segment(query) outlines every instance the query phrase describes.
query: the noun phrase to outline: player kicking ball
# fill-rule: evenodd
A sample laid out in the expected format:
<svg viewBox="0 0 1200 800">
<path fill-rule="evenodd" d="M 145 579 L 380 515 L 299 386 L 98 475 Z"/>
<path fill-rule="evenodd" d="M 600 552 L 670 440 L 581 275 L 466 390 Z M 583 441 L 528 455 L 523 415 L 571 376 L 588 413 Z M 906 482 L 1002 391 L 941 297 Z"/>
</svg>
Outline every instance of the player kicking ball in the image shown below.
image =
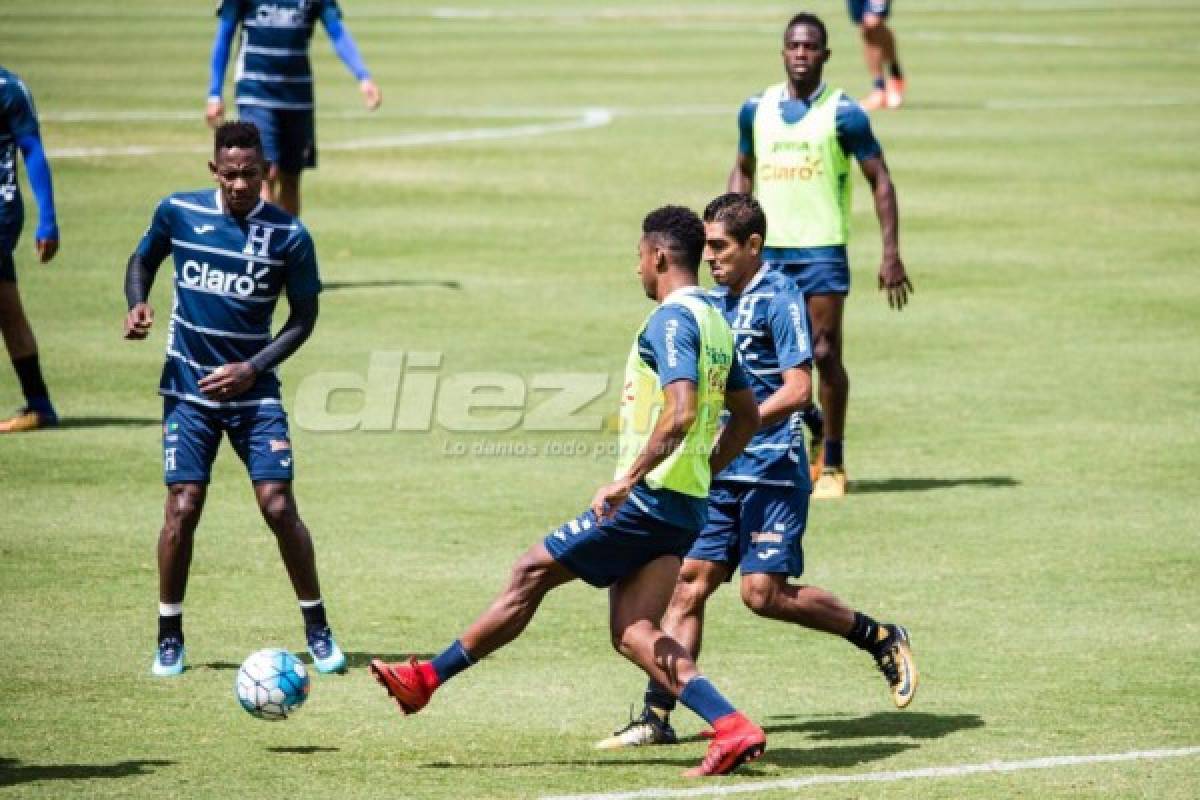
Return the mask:
<svg viewBox="0 0 1200 800">
<path fill-rule="evenodd" d="M 164 397 L 163 458 L 167 494 L 164 523 L 158 542 L 159 594 L 159 634 L 152 674 L 173 677 L 184 670 L 183 603 L 197 526 L 204 506 L 211 468 L 223 436 L 227 436 L 248 470 L 261 513 L 274 535 L 301 607 L 308 647 L 319 672 L 344 671 L 346 661 L 330 630 L 320 592 L 313 545 L 292 493 L 293 454 L 275 368 L 306 341 L 316 324 L 321 286 L 313 241 L 300 221 L 259 198 L 265 170 L 261 140 L 255 125 L 235 121 L 217 127 L 211 171 L 218 189 L 176 193 L 161 201 L 144 236 L 128 262 L 125 287 L 128 309 L 124 327 L 126 339 L 146 339 L 155 318 L 148 299 L 157 268 L 168 255 L 174 253 L 174 297 L 159 393 Z M 271 316 L 281 294 L 288 296 L 289 318 L 273 338 Z"/>
<path fill-rule="evenodd" d="M 705 210 L 706 257 L 718 287 L 711 295 L 733 330 L 740 360 L 756 399 L 762 424 L 740 456 L 715 475 L 708 503 L 708 522 L 685 557 L 661 628 L 686 648 L 693 661 L 699 657 L 706 600 L 741 567 L 740 591 L 744 603 L 757 615 L 841 636 L 871 655 L 887 680 L 895 706 L 902 709 L 911 703 L 917 688 L 918 675 L 905 628 L 881 623 L 851 609 L 825 589 L 788 582 L 804 573 L 802 538 L 805 531 L 811 487 L 799 412 L 810 403 L 812 358 L 803 296 L 788 277 L 765 266 L 761 258 L 767 223 L 762 207 L 749 194 L 729 193 L 714 199 Z M 645 705 L 641 715 L 596 746 L 604 749 L 678 742 L 668 717 L 676 705 L 675 695 L 651 676 L 645 695 Z"/>
<path fill-rule="evenodd" d="M 690 777 L 725 774 L 765 751 L 765 732 L 739 711 L 699 672 L 686 649 L 659 627 L 682 558 L 703 525 L 711 474 L 721 471 L 741 450 L 758 426 L 757 406 L 734 354 L 730 328 L 697 282 L 704 242 L 703 222 L 688 209 L 668 206 L 650 213 L 643 221 L 638 270 L 645 293 L 659 304 L 638 332 L 628 358 L 620 411 L 619 457 L 615 480 L 596 490 L 589 509 L 537 542 L 515 563 L 507 587 L 458 639 L 431 661 L 371 662 L 370 670 L 407 715 L 421 710 L 440 686 L 523 633 L 547 592 L 578 578 L 609 591 L 611 641 L 617 650 L 713 727 L 714 736 L 702 763 L 683 774 Z M 729 409 L 728 421 L 718 434 L 721 409 Z"/>
</svg>

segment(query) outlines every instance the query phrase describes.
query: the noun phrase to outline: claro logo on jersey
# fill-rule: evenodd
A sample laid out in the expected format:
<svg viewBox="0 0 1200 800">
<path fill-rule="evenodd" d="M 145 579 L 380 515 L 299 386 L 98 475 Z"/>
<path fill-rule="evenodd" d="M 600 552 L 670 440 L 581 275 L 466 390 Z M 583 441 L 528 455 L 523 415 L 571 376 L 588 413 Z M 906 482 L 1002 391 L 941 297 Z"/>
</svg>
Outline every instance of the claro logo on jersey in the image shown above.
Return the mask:
<svg viewBox="0 0 1200 800">
<path fill-rule="evenodd" d="M 763 163 L 758 170 L 758 179 L 763 182 L 769 181 L 788 180 L 808 181 L 824 173 L 822 161 L 820 157 L 805 156 L 803 163 L 799 164 L 781 164 Z"/>
<path fill-rule="evenodd" d="M 207 262 L 198 262 L 192 258 L 184 262 L 181 271 L 181 278 L 184 284 L 208 291 L 245 297 L 250 297 L 256 288 L 266 289 L 269 285 L 262 280 L 270 269 L 264 266 L 255 272 L 253 263 L 247 263 L 244 274 L 228 272 L 212 266 Z"/>
</svg>

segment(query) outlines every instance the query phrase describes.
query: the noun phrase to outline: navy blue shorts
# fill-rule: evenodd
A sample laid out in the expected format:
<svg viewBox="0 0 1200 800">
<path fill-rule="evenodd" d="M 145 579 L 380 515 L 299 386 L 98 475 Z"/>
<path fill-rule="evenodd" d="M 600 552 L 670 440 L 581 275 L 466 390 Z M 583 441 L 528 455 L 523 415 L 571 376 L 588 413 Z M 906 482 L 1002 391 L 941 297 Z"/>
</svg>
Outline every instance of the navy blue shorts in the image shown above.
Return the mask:
<svg viewBox="0 0 1200 800">
<path fill-rule="evenodd" d="M 833 261 L 793 262 L 766 261 L 768 268 L 777 270 L 792 279 L 806 298 L 815 295 L 848 295 L 850 288 L 850 273 L 848 261 Z"/>
<path fill-rule="evenodd" d="M 312 110 L 281 110 L 248 105 L 238 105 L 241 121 L 251 122 L 258 128 L 263 144 L 266 161 L 277 166 L 283 172 L 298 174 L 304 169 L 315 167 L 317 163 L 314 114 Z"/>
<path fill-rule="evenodd" d="M 891 0 L 847 0 L 848 11 L 851 18 L 855 23 L 861 25 L 864 15 L 868 13 L 877 16 L 885 18 L 890 14 Z"/>
<path fill-rule="evenodd" d="M 0 281 L 17 283 L 14 255 L 20 235 L 20 228 L 11 231 L 0 229 Z"/>
<path fill-rule="evenodd" d="M 632 500 L 627 500 L 612 519 L 599 523 L 590 509 L 550 533 L 544 540 L 544 545 L 554 559 L 590 585 L 601 588 L 609 586 L 661 556 L 669 555 L 681 558 L 688 551 L 696 537 L 696 532 L 666 523 L 640 510 Z"/>
<path fill-rule="evenodd" d="M 741 573 L 780 573 L 795 577 L 801 576 L 804 568 L 802 541 L 806 526 L 810 492 L 805 488 L 767 487 L 750 484 L 714 483 L 709 497 L 708 522 L 687 554 L 686 558 L 725 564 L 732 568 L 740 564 Z"/>
<path fill-rule="evenodd" d="M 164 397 L 163 430 L 163 451 L 164 481 L 167 485 L 186 482 L 207 483 L 224 433 L 245 465 L 252 481 L 291 481 L 293 477 L 293 455 L 288 432 L 287 417 L 282 405 L 276 404 L 235 408 L 212 409 L 172 397 Z"/>
</svg>

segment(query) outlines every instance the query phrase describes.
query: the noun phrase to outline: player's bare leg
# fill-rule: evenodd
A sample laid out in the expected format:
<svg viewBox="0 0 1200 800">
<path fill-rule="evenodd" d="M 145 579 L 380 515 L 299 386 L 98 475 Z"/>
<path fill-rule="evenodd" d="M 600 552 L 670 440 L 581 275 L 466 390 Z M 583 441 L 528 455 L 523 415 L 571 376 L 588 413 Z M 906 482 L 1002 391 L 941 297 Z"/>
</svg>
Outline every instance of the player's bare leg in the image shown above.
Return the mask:
<svg viewBox="0 0 1200 800">
<path fill-rule="evenodd" d="M 518 638 L 533 618 L 542 601 L 548 592 L 574 579 L 576 575 L 553 559 L 542 543 L 538 542 L 527 550 L 513 566 L 507 585 L 491 604 L 466 630 L 459 639 L 474 660 L 483 658 Z"/>
<path fill-rule="evenodd" d="M 45 386 L 37 360 L 37 344 L 30 324 L 23 309 L 17 283 L 10 281 L 0 281 L 0 333 L 3 337 L 7 351 L 25 391 L 29 394 L 28 384 L 34 384 L 34 393 L 46 394 Z M 0 420 L 0 433 L 28 431 L 57 424 L 57 417 L 47 397 L 38 399 L 45 406 L 36 408 L 27 396 L 27 406 L 11 418 Z"/>
<path fill-rule="evenodd" d="M 319 672 L 342 672 L 346 665 L 345 657 L 334 639 L 327 620 L 318 577 L 314 547 L 310 533 L 300 516 L 291 483 L 287 481 L 258 481 L 253 484 L 261 515 L 276 538 L 277 545 L 300 605 L 305 624 L 307 644 Z"/>
<path fill-rule="evenodd" d="M 278 188 L 277 190 L 279 170 L 275 164 L 267 164 L 267 171 L 260 188 L 260 197 L 263 201 L 274 203 L 278 194 Z"/>
<path fill-rule="evenodd" d="M 277 165 L 271 164 L 268 168 L 267 175 L 263 182 L 260 195 L 264 200 L 274 203 L 293 216 L 298 216 L 300 211 L 300 189 L 301 175 L 297 173 L 292 173 L 281 170 Z"/>
<path fill-rule="evenodd" d="M 727 565 L 702 560 L 684 559 L 674 586 L 667 609 L 662 616 L 661 627 L 664 633 L 679 642 L 694 662 L 698 659 L 702 643 L 703 623 L 707 599 L 721 586 L 729 572 Z M 652 677 L 646 689 L 644 706 L 639 716 L 630 718 L 627 724 L 596 744 L 597 749 L 616 749 L 634 746 L 676 744 L 678 739 L 668 717 L 676 705 L 676 694 Z"/>
<path fill-rule="evenodd" d="M 176 483 L 168 486 L 164 512 L 164 521 L 157 544 L 157 556 L 159 576 L 159 622 L 158 647 L 152 673 L 157 676 L 166 677 L 181 674 L 184 666 L 184 639 L 182 627 L 182 605 L 185 597 L 193 551 L 194 535 L 201 517 L 206 497 L 207 485 L 202 483 Z"/>
<path fill-rule="evenodd" d="M 254 484 L 256 499 L 263 518 L 276 538 L 278 547 L 297 597 L 300 601 L 311 601 L 319 599 L 321 595 L 315 560 L 315 552 L 310 533 L 300 516 L 290 483 L 285 481 L 261 481 Z"/>
<path fill-rule="evenodd" d="M 906 629 L 894 624 L 880 624 L 870 617 L 853 610 L 836 596 L 820 587 L 791 584 L 785 574 L 752 573 L 741 576 L 741 594 L 744 604 L 758 615 L 843 637 L 872 656 L 888 684 L 893 701 L 898 708 L 908 707 L 915 695 L 918 674 Z"/>
<path fill-rule="evenodd" d="M 275 203 L 293 216 L 299 216 L 301 206 L 300 197 L 300 187 L 301 177 L 300 173 L 292 173 L 280 170 L 278 176 L 276 187 Z"/>
<path fill-rule="evenodd" d="M 819 394 L 823 417 L 825 443 L 823 456 L 824 462 L 822 473 L 814 487 L 813 496 L 818 499 L 830 499 L 844 496 L 848 488 L 842 450 L 848 401 L 849 379 L 842 360 L 844 296 L 838 295 L 815 295 L 808 298 L 808 308 L 811 322 L 814 360 L 819 378 Z"/>
<path fill-rule="evenodd" d="M 178 483 L 168 486 L 164 515 L 164 523 L 160 533 L 157 549 L 159 576 L 159 599 L 161 603 L 180 604 L 184 601 L 193 551 L 194 535 L 201 517 L 206 497 L 207 487 L 204 483 Z"/>
<path fill-rule="evenodd" d="M 872 91 L 859 102 L 866 111 L 877 110 L 886 107 L 886 95 L 884 87 L 884 58 L 883 45 L 880 28 L 887 29 L 881 16 L 864 13 L 860 27 L 860 32 L 863 43 L 864 58 L 868 72 L 872 80 Z"/>
<path fill-rule="evenodd" d="M 818 587 L 792 584 L 788 582 L 787 576 L 782 574 L 750 573 L 741 578 L 741 596 L 745 605 L 756 614 L 764 617 L 793 623 L 812 629 L 836 635 L 846 636 L 854 625 L 854 612 L 832 593 Z"/>
<path fill-rule="evenodd" d="M 715 733 L 701 765 L 683 774 L 694 777 L 728 773 L 741 764 L 758 757 L 765 749 L 766 740 L 763 731 L 728 702 L 708 679 L 699 674 L 692 656 L 684 646 L 661 629 L 658 623 L 670 602 L 679 568 L 679 559 L 674 556 L 663 556 L 645 565 L 637 572 L 619 581 L 610 588 L 610 633 L 613 645 L 621 654 L 638 665 L 656 682 L 665 687 L 685 705 L 711 724 Z"/>
<path fill-rule="evenodd" d="M 881 108 L 898 108 L 903 104 L 904 82 L 898 70 L 898 61 L 895 37 L 884 17 L 868 13 L 863 16 L 861 28 L 864 45 L 864 54 L 868 69 L 873 81 L 873 90 L 862 102 L 862 106 L 869 111 Z M 885 78 L 885 68 L 891 68 L 893 73 Z"/>
<path fill-rule="evenodd" d="M 660 623 L 671 599 L 679 572 L 680 560 L 673 556 L 663 556 L 647 564 L 635 573 L 619 581 L 610 588 L 610 634 L 613 647 L 622 655 L 642 668 L 653 680 L 666 687 L 677 697 L 684 685 L 698 674 L 692 656 L 684 646 L 661 629 Z"/>
<path fill-rule="evenodd" d="M 513 565 L 507 585 L 483 613 L 472 622 L 461 636 L 432 661 L 419 661 L 414 657 L 407 663 L 388 663 L 376 658 L 370 664 L 371 673 L 395 700 L 405 714 L 415 713 L 425 706 L 436 689 L 445 681 L 519 637 L 533 618 L 546 594 L 578 576 L 553 559 L 541 541 L 529 548 Z"/>
<path fill-rule="evenodd" d="M 684 559 L 668 607 L 662 618 L 662 627 L 664 631 L 682 644 L 694 659 L 698 659 L 702 646 L 703 624 L 707 600 L 726 580 L 731 571 L 728 565 L 696 559 Z"/>
<path fill-rule="evenodd" d="M 36 354 L 36 340 L 23 308 L 17 284 L 10 281 L 0 281 L 0 329 L 10 358 L 16 359 Z"/>
</svg>

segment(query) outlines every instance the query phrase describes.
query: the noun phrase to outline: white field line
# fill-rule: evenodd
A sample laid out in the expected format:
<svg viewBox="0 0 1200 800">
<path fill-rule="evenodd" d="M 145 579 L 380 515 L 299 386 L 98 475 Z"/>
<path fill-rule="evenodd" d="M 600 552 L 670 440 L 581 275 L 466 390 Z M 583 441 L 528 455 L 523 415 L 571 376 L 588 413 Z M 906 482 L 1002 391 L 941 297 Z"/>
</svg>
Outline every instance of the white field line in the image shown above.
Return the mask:
<svg viewBox="0 0 1200 800">
<path fill-rule="evenodd" d="M 532 137 L 602 127 L 612 123 L 613 113 L 605 109 L 588 109 L 577 119 L 548 123 L 539 123 L 501 128 L 481 128 L 468 130 L 402 134 L 398 135 L 335 142 L 325 148 L 331 150 L 365 150 L 415 146 L 434 144 Z"/>
<path fill-rule="evenodd" d="M 1121 39 L 1110 42 L 1101 41 L 1083 36 L 1067 35 L 1047 35 L 1001 32 L 974 32 L 948 33 L 928 31 L 905 31 L 904 37 L 933 42 L 953 42 L 1022 47 L 1048 47 L 1105 50 L 1139 50 L 1148 49 L 1189 52 L 1199 49 L 1196 45 L 1188 46 L 1172 46 L 1147 40 Z"/>
<path fill-rule="evenodd" d="M 348 119 L 372 120 L 383 119 L 461 118 L 478 119 L 496 118 L 500 119 L 539 118 L 555 119 L 580 117 L 592 109 L 581 107 L 448 107 L 444 108 L 411 108 L 394 110 L 382 109 L 370 113 L 363 109 L 316 112 L 317 120 Z M 41 111 L 39 117 L 44 122 L 75 123 L 138 121 L 161 122 L 202 122 L 204 115 L 203 107 L 192 109 L 105 110 L 75 109 Z M 236 117 L 235 109 L 231 109 L 230 119 Z"/>
<path fill-rule="evenodd" d="M 614 115 L 607 109 L 588 109 L 582 111 L 577 118 L 554 122 L 529 124 L 514 126 L 426 132 L 333 142 L 321 147 L 326 150 L 339 151 L 373 150 L 478 141 L 533 137 L 601 127 L 611 123 Z M 195 146 L 153 146 L 129 145 L 112 147 L 74 147 L 50 149 L 50 157 L 59 159 L 116 156 L 141 156 L 208 152 L 207 148 Z"/>
<path fill-rule="evenodd" d="M 655 788 L 611 793 L 546 796 L 540 800 L 641 800 L 649 798 L 672 798 L 717 797 L 728 795 L 781 790 L 794 790 L 814 786 L 834 784 L 883 783 L 925 778 L 951 778 L 983 774 L 1008 773 L 1022 771 L 1141 760 L 1151 760 L 1186 757 L 1200 755 L 1200 745 L 1182 748 L 1133 751 L 1125 753 L 1046 757 L 1019 761 L 996 761 L 980 764 L 966 764 L 886 772 L 875 772 L 844 775 L 820 775 L 801 778 L 743 783 L 721 786 L 710 785 L 684 789 Z"/>
<path fill-rule="evenodd" d="M 577 107 L 532 107 L 428 108 L 373 112 L 369 117 L 365 111 L 340 111 L 318 112 L 317 120 L 359 120 L 390 119 L 546 119 L 564 121 L 545 125 L 534 135 L 603 126 L 620 117 L 736 116 L 738 103 L 667 106 L 593 108 Z M 1076 97 L 1062 98 L 996 99 L 980 102 L 978 110 L 1068 109 L 1193 106 L 1200 103 L 1200 94 L 1192 97 L 1180 96 L 1148 97 Z M 45 111 L 40 114 L 41 121 L 59 124 L 135 121 L 148 122 L 183 122 L 202 123 L 202 112 L 166 109 L 136 110 L 103 110 L 76 109 Z M 513 136 L 530 135 L 522 132 L 527 126 L 483 130 L 514 131 Z M 460 136 L 462 132 L 433 132 L 411 136 Z M 132 155 L 143 154 L 144 148 L 134 145 L 123 149 Z M 336 149 L 338 144 L 321 146 Z"/>
</svg>

